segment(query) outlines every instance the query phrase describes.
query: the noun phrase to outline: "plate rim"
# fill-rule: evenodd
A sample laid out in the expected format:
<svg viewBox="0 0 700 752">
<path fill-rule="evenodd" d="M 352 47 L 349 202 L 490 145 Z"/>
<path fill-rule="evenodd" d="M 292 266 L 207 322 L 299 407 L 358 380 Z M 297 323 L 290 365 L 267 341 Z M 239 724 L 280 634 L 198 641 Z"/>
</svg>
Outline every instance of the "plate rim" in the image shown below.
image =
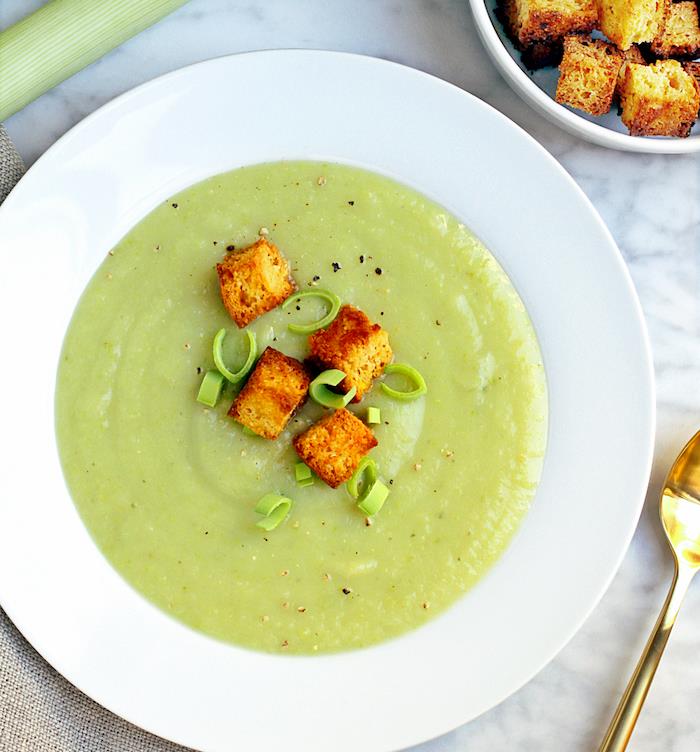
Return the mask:
<svg viewBox="0 0 700 752">
<path fill-rule="evenodd" d="M 475 106 L 484 108 L 528 140 L 550 166 L 565 180 L 588 209 L 589 218 L 594 221 L 614 253 L 613 258 L 622 276 L 635 311 L 636 322 L 643 345 L 647 369 L 645 374 L 648 384 L 648 405 L 649 430 L 646 442 L 646 452 L 637 503 L 623 543 L 619 546 L 615 564 L 585 613 L 560 641 L 549 649 L 547 658 L 530 672 L 519 684 L 507 691 L 494 703 L 469 719 L 475 718 L 494 707 L 527 683 L 551 661 L 581 628 L 608 588 L 626 553 L 638 522 L 645 498 L 644 492 L 650 475 L 653 456 L 656 416 L 653 361 L 647 328 L 640 302 L 629 271 L 612 235 L 590 200 L 576 182 L 548 151 L 523 129 L 493 107 L 457 86 L 416 68 L 380 58 L 354 53 L 328 50 L 291 48 L 287 49 L 257 50 L 224 55 L 190 64 L 151 79 L 119 95 L 91 113 L 61 136 L 27 171 L 27 176 L 40 170 L 44 162 L 65 143 L 77 136 L 95 120 L 147 89 L 190 73 L 194 69 L 203 69 L 217 62 L 242 58 L 299 55 L 303 57 L 321 55 L 337 58 L 358 59 L 369 63 L 401 69 L 404 73 L 426 77 L 435 85 L 449 88 L 463 97 L 469 98 Z M 25 637 L 35 649 L 71 683 L 111 712 L 153 733 L 182 744 L 189 743 L 163 733 L 162 729 L 132 720 L 83 689 L 80 682 L 68 676 L 58 666 L 62 661 L 45 657 L 46 653 L 30 637 Z M 13 190 L 0 208 L 0 229 L 6 214 L 12 210 L 17 188 Z M 10 619 L 23 636 L 31 633 L 31 629 L 15 620 L 12 606 L 1 604 Z M 447 732 L 460 725 L 462 721 L 453 726 L 409 742 L 415 745 Z"/>
</svg>

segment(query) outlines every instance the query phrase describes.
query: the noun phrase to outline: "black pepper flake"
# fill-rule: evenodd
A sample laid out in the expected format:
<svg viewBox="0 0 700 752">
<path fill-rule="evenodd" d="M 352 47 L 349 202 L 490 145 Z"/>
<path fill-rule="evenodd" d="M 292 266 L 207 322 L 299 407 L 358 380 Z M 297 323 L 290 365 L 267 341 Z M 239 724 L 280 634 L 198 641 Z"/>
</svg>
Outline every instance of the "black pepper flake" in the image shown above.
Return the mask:
<svg viewBox="0 0 700 752">
<path fill-rule="evenodd" d="M 298 305 L 295 307 L 297 311 L 300 311 L 301 309 L 302 308 Z"/>
<path fill-rule="evenodd" d="M 441 326 L 441 324 L 440 320 L 436 320 L 435 323 L 437 326 Z"/>
<path fill-rule="evenodd" d="M 342 592 L 346 595 L 350 594 L 352 591 L 351 589 L 347 587 L 343 587 L 342 590 Z"/>
<path fill-rule="evenodd" d="M 332 264 L 333 271 L 334 273 L 339 271 L 342 267 L 340 263 L 334 261 Z"/>
<path fill-rule="evenodd" d="M 362 265 L 363 264 L 365 260 L 365 256 L 364 255 L 360 255 L 359 257 L 359 261 Z"/>
<path fill-rule="evenodd" d="M 210 533 L 207 531 L 205 531 L 204 534 L 207 535 Z"/>
<path fill-rule="evenodd" d="M 172 203 L 172 207 L 176 209 L 178 208 L 178 204 L 176 203 Z"/>
<path fill-rule="evenodd" d="M 235 250 L 235 245 L 227 245 L 226 249 L 227 251 L 231 251 Z"/>
<path fill-rule="evenodd" d="M 380 311 L 380 315 L 382 316 L 384 315 L 384 311 Z"/>
<path fill-rule="evenodd" d="M 381 275 L 383 272 L 382 268 L 378 267 L 376 269 L 375 267 L 375 272 L 377 275 Z"/>
<path fill-rule="evenodd" d="M 312 277 L 312 281 L 316 282 L 320 280 L 320 276 L 319 275 L 315 275 Z"/>
<path fill-rule="evenodd" d="M 354 200 L 350 200 L 349 202 L 348 200 L 348 204 L 351 206 L 354 206 L 355 203 Z"/>
<path fill-rule="evenodd" d="M 198 366 L 196 370 L 198 375 L 202 373 L 202 368 Z"/>
<path fill-rule="evenodd" d="M 213 240 L 213 245 L 217 246 L 216 245 L 218 244 L 216 240 L 214 242 Z"/>
<path fill-rule="evenodd" d="M 390 479 L 389 482 L 390 485 L 393 485 L 394 481 L 393 479 Z"/>
</svg>

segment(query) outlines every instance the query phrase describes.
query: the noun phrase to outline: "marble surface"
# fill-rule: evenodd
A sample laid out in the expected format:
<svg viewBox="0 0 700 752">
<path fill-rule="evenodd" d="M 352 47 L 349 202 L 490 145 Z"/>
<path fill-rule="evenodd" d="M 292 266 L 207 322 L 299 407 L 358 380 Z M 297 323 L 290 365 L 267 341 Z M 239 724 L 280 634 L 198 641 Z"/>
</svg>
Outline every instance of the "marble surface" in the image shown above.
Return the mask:
<svg viewBox="0 0 700 752">
<path fill-rule="evenodd" d="M 416 748 L 422 752 L 454 752 L 458 750 L 587 752 L 595 748 L 664 599 L 673 568 L 656 516 L 658 493 L 665 471 L 687 438 L 700 426 L 700 156 L 649 156 L 609 151 L 575 139 L 540 118 L 511 92 L 481 49 L 465 0 L 239 0 L 193 0 L 186 6 L 44 96 L 8 120 L 5 126 L 29 165 L 64 132 L 103 103 L 143 81 L 192 62 L 234 52 L 267 48 L 306 47 L 360 52 L 408 64 L 446 79 L 492 104 L 531 133 L 574 176 L 608 224 L 628 264 L 644 308 L 654 351 L 657 380 L 658 426 L 654 468 L 647 502 L 634 541 L 614 582 L 588 621 L 560 655 L 527 685 L 495 709 L 450 734 Z M 638 752 L 698 752 L 700 744 L 700 588 L 698 581 L 690 592 L 630 747 Z M 42 4 L 40 0 L 0 0 L 0 29 Z"/>
</svg>

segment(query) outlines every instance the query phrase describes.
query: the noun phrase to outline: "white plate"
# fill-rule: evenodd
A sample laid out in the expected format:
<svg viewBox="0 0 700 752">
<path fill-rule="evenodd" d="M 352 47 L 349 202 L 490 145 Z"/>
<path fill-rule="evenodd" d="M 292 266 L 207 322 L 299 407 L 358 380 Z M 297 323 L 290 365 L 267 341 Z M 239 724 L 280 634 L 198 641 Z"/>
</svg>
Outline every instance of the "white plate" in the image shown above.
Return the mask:
<svg viewBox="0 0 700 752">
<path fill-rule="evenodd" d="M 478 33 L 487 51 L 506 80 L 516 93 L 548 119 L 570 133 L 602 146 L 627 151 L 668 154 L 680 154 L 700 151 L 700 123 L 696 123 L 690 136 L 686 138 L 664 137 L 631 137 L 619 116 L 615 105 L 605 116 L 595 117 L 559 104 L 554 99 L 558 78 L 558 68 L 545 68 L 532 73 L 523 64 L 519 53 L 508 38 L 502 24 L 494 17 L 498 0 L 469 0 Z"/>
<path fill-rule="evenodd" d="M 569 176 L 535 141 L 499 113 L 459 89 L 420 72 L 372 58 L 314 51 L 275 51 L 215 59 L 164 76 L 114 100 L 69 132 L 31 169 L 0 210 L 0 299 L 3 468 L 0 478 L 0 603 L 33 646 L 70 681 L 110 710 L 159 735 L 208 752 L 236 749 L 352 751 L 392 750 L 441 734 L 494 706 L 540 670 L 573 635 L 605 590 L 625 551 L 638 519 L 650 468 L 654 415 L 651 359 L 640 308 L 623 261 L 602 221 Z M 480 584 L 443 615 L 417 631 L 370 649 L 322 657 L 282 657 L 255 653 L 214 641 L 171 619 L 136 594 L 101 556 L 81 523 L 63 483 L 52 424 L 55 370 L 62 338 L 78 296 L 109 248 L 139 219 L 167 196 L 205 177 L 240 165 L 285 158 L 323 159 L 355 164 L 388 174 L 440 201 L 478 233 L 509 273 L 531 314 L 542 348 L 548 377 L 551 418 L 545 472 L 532 510 L 507 554 Z"/>
</svg>

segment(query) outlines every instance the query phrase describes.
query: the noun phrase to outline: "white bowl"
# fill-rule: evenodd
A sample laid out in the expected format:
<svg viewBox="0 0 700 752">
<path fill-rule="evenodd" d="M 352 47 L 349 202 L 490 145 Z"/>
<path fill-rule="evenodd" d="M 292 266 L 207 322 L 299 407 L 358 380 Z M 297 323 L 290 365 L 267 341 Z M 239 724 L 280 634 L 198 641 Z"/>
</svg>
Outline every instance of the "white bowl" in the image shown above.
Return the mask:
<svg viewBox="0 0 700 752">
<path fill-rule="evenodd" d="M 3 347 L 0 498 L 0 603 L 24 635 L 53 666 L 96 701 L 142 727 L 190 747 L 213 752 L 237 749 L 352 752 L 398 749 L 447 731 L 500 702 L 546 664 L 576 631 L 607 587 L 630 541 L 643 502 L 651 461 L 654 421 L 653 372 L 643 319 L 627 270 L 611 236 L 583 192 L 547 152 L 503 115 L 461 90 L 426 74 L 373 58 L 314 51 L 276 51 L 221 58 L 176 71 L 119 97 L 76 126 L 33 166 L 0 209 L 0 340 Z M 314 657 L 270 656 L 216 641 L 177 622 L 138 595 L 103 558 L 84 527 L 64 485 L 56 449 L 53 410 L 55 370 L 65 329 L 81 290 L 113 244 L 156 205 L 184 187 L 213 174 L 243 165 L 286 158 L 331 160 L 372 168 L 426 193 L 458 216 L 479 235 L 508 272 L 531 316 L 542 350 L 549 386 L 549 441 L 542 479 L 533 506 L 506 554 L 479 584 L 445 612 L 420 629 L 368 649 Z M 253 117 L 263 101 L 274 117 Z"/>
<path fill-rule="evenodd" d="M 627 151 L 663 154 L 680 154 L 700 151 L 700 126 L 696 123 L 690 136 L 686 138 L 656 137 L 640 137 L 630 136 L 617 113 L 616 106 L 605 116 L 596 117 L 570 109 L 556 102 L 554 98 L 558 76 L 558 69 L 548 68 L 531 73 L 522 63 L 519 53 L 508 38 L 502 25 L 494 15 L 497 0 L 469 0 L 478 34 L 491 58 L 514 91 L 549 120 L 570 133 L 602 146 Z"/>
</svg>

